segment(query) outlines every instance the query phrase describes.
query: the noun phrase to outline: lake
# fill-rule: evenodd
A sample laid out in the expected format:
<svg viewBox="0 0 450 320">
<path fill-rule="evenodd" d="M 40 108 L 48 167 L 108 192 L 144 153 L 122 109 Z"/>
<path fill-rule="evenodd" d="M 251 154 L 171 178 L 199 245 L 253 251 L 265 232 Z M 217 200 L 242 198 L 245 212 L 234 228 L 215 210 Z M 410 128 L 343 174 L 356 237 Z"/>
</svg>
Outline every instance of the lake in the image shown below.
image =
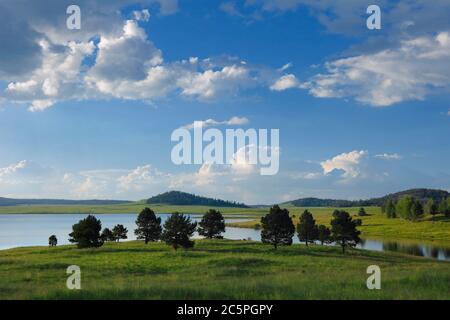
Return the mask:
<svg viewBox="0 0 450 320">
<path fill-rule="evenodd" d="M 5 249 L 26 246 L 43 246 L 48 245 L 48 237 L 53 234 L 57 236 L 58 244 L 69 244 L 68 235 L 72 230 L 72 225 L 76 223 L 87 216 L 86 214 L 6 214 L 0 216 L 0 249 Z M 357 247 L 363 249 L 378 251 L 397 251 L 413 255 L 437 259 L 450 261 L 450 248 L 443 248 L 426 244 L 417 243 L 413 244 L 400 241 L 390 241 L 370 239 L 365 239 Z M 137 214 L 99 214 L 95 216 L 101 220 L 103 228 L 107 227 L 111 229 L 117 224 L 123 224 L 128 230 L 128 240 L 135 240 L 134 230 L 136 227 L 135 222 Z M 260 241 L 260 230 L 245 228 L 226 227 L 226 232 L 223 234 L 225 238 L 235 240 L 250 239 L 256 241 Z M 238 216 L 233 216 L 233 218 L 226 218 L 226 222 L 246 221 Z M 168 218 L 167 214 L 158 215 L 162 220 L 162 224 Z M 193 221 L 200 221 L 199 215 L 190 215 Z M 299 243 L 297 236 L 294 236 L 294 243 Z M 199 237 L 196 233 L 195 237 Z"/>
</svg>

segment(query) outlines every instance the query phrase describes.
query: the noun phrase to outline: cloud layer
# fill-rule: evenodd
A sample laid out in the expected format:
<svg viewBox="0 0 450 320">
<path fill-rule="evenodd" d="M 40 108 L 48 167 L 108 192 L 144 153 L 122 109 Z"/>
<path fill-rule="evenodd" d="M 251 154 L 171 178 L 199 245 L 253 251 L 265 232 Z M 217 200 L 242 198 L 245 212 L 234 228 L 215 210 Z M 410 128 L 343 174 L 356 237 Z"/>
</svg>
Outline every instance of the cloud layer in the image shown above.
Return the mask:
<svg viewBox="0 0 450 320">
<path fill-rule="evenodd" d="M 332 97 L 339 98 L 352 97 L 361 103 L 381 107 L 389 106 L 400 102 L 414 100 L 424 100 L 430 94 L 439 90 L 448 90 L 450 86 L 450 36 L 448 32 L 442 32 L 433 37 L 425 36 L 403 41 L 398 48 L 384 50 L 376 53 L 356 56 L 336 60 L 326 64 L 326 73 L 316 75 L 308 82 L 302 85 L 313 95 L 322 98 L 328 98 Z"/>
<path fill-rule="evenodd" d="M 248 118 L 244 117 L 233 116 L 229 120 L 219 121 L 213 119 L 201 120 L 194 121 L 194 122 L 187 125 L 181 127 L 189 130 L 194 129 L 196 123 L 201 125 L 204 128 L 215 126 L 223 125 L 228 126 L 236 126 L 248 124 L 249 122 Z"/>
<path fill-rule="evenodd" d="M 432 2 L 426 0 L 396 1 L 378 1 L 382 14 L 382 30 L 375 32 L 370 31 L 366 28 L 367 10 L 368 3 L 355 0 L 336 1 L 328 0 L 319 1 L 313 0 L 242 0 L 244 1 L 226 2 L 220 8 L 232 16 L 252 20 L 257 16 L 261 18 L 271 15 L 278 15 L 305 7 L 324 27 L 328 33 L 335 33 L 351 36 L 363 37 L 361 41 L 341 54 L 342 58 L 327 61 L 324 65 L 324 71 L 315 75 L 308 80 L 300 80 L 293 74 L 283 74 L 269 89 L 276 91 L 282 91 L 293 88 L 307 89 L 312 96 L 319 98 L 353 99 L 362 104 L 377 107 L 384 107 L 407 101 L 425 100 L 429 95 L 444 92 L 448 93 L 450 86 L 450 43 L 449 39 L 450 21 L 447 16 L 450 11 L 450 2 L 443 0 Z"/>
<path fill-rule="evenodd" d="M 178 61 L 165 61 L 163 52 L 154 45 L 142 26 L 151 18 L 157 6 L 160 14 L 172 14 L 178 11 L 177 0 L 141 0 L 139 4 L 153 8 L 133 11 L 126 18 L 121 15 L 119 8 L 134 1 L 110 1 L 106 7 L 99 1 L 79 1 L 84 13 L 88 18 L 78 33 L 65 29 L 65 16 L 60 14 L 69 2 L 53 0 L 49 2 L 37 1 L 23 9 L 14 0 L 0 3 L 0 22 L 0 37 L 9 49 L 0 51 L 0 81 L 6 82 L 6 89 L 0 96 L 4 102 L 28 104 L 31 111 L 39 111 L 66 100 L 103 99 L 116 98 L 149 101 L 170 97 L 178 97 L 208 101 L 238 96 L 251 88 L 267 88 L 273 91 L 282 91 L 293 88 L 307 89 L 311 95 L 320 98 L 352 98 L 363 104 L 379 107 L 389 106 L 406 101 L 423 100 L 430 94 L 449 90 L 450 84 L 450 42 L 449 37 L 450 23 L 445 14 L 446 8 L 450 9 L 448 1 L 441 0 L 434 4 L 424 0 L 413 0 L 407 5 L 385 1 L 379 3 L 383 12 L 383 32 L 376 38 L 365 29 L 366 5 L 356 0 L 337 1 L 289 0 L 250 0 L 221 3 L 220 9 L 233 16 L 256 16 L 295 10 L 303 6 L 324 25 L 327 31 L 349 35 L 355 30 L 365 35 L 367 40 L 344 53 L 346 57 L 325 62 L 323 71 L 308 79 L 299 80 L 294 74 L 285 72 L 289 65 L 279 69 L 256 66 L 234 57 L 206 58 L 191 57 Z"/>
<path fill-rule="evenodd" d="M 60 26 L 64 21 L 47 18 L 44 3 L 39 2 L 29 8 L 30 20 L 20 22 L 27 27 L 15 27 L 15 19 L 20 21 L 19 10 L 12 2 L 7 2 L 4 6 L 12 18 L 11 31 L 15 33 L 26 33 L 28 42 L 21 44 L 11 47 L 11 55 L 29 55 L 25 65 L 28 69 L 23 69 L 20 61 L 15 61 L 15 71 L 11 67 L 7 56 L 0 59 L 0 79 L 7 83 L 6 89 L 0 96 L 4 101 L 28 104 L 30 111 L 40 111 L 50 107 L 60 101 L 70 100 L 101 99 L 115 98 L 148 101 L 175 96 L 206 101 L 234 97 L 250 88 L 261 87 L 269 87 L 280 71 L 267 68 L 255 67 L 237 58 L 226 56 L 200 59 L 196 57 L 189 57 L 183 60 L 166 62 L 162 51 L 152 43 L 142 25 L 148 21 L 151 15 L 148 9 L 133 11 L 129 18 L 124 20 L 117 14 L 120 4 L 113 2 L 106 12 L 98 2 L 82 3 L 83 13 L 90 16 L 79 32 L 71 32 Z M 168 14 L 176 11 L 176 1 L 162 1 L 141 1 L 141 5 L 159 2 L 161 13 Z M 2 41 L 6 41 L 14 35 L 2 35 Z M 57 3 L 56 7 L 61 9 L 63 3 Z M 109 21 L 105 21 L 104 16 L 108 16 Z"/>
<path fill-rule="evenodd" d="M 198 166 L 184 166 L 181 171 L 174 173 L 165 172 L 150 164 L 144 164 L 134 168 L 118 169 L 100 169 L 77 172 L 67 172 L 56 168 L 46 167 L 32 161 L 24 160 L 0 168 L 0 195 L 13 197 L 92 199 L 121 199 L 140 200 L 168 190 L 181 190 L 209 196 L 245 202 L 249 204 L 270 204 L 307 196 L 351 199 L 366 198 L 383 195 L 387 193 L 415 187 L 445 188 L 450 189 L 450 176 L 442 173 L 434 176 L 413 170 L 402 164 L 402 161 L 386 161 L 394 159 L 398 160 L 396 154 L 383 153 L 371 157 L 367 150 L 355 150 L 332 156 L 328 159 L 307 164 L 298 163 L 296 170 L 282 170 L 276 176 L 261 176 L 257 165 L 249 165 L 247 153 L 252 152 L 252 146 L 248 146 L 236 153 L 230 165 L 205 164 Z M 267 189 L 272 190 L 268 196 Z"/>
</svg>

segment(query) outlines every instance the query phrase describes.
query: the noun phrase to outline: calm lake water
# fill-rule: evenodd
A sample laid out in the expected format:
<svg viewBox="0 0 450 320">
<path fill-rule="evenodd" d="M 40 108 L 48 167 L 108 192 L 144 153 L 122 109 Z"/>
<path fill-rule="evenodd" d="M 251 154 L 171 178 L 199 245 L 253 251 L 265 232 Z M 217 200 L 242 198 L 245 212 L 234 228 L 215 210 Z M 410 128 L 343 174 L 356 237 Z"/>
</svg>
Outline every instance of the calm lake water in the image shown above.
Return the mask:
<svg viewBox="0 0 450 320">
<path fill-rule="evenodd" d="M 55 234 L 58 239 L 58 244 L 69 244 L 68 235 L 72 230 L 72 225 L 76 223 L 87 216 L 86 214 L 8 214 L 6 215 L 0 215 L 0 249 L 5 249 L 26 246 L 43 246 L 48 245 L 48 239 L 50 235 Z M 442 260 L 450 261 L 450 248 L 442 248 L 425 244 L 412 244 L 399 241 L 386 241 L 366 239 L 356 247 L 376 251 L 398 251 L 413 255 L 427 257 Z M 106 227 L 111 228 L 118 224 L 123 224 L 128 230 L 128 240 L 135 240 L 134 234 L 136 214 L 100 214 L 95 216 L 101 220 L 103 229 Z M 249 239 L 256 241 L 260 241 L 260 230 L 244 228 L 239 228 L 227 227 L 223 237 L 234 240 Z M 228 222 L 244 221 L 247 219 L 240 219 L 234 217 L 226 220 Z M 160 216 L 163 222 L 167 219 L 169 215 L 164 214 Z M 197 221 L 201 220 L 195 215 L 191 215 L 192 220 Z M 294 242 L 299 243 L 298 239 L 295 235 Z"/>
</svg>

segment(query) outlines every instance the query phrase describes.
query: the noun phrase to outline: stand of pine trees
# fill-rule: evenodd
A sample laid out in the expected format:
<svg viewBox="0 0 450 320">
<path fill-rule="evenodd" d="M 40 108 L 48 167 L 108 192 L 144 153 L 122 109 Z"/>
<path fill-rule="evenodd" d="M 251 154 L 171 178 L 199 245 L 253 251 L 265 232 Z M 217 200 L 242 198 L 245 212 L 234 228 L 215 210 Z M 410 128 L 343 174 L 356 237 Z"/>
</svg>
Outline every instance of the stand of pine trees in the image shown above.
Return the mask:
<svg viewBox="0 0 450 320">
<path fill-rule="evenodd" d="M 388 199 L 385 204 L 381 207 L 382 211 L 386 216 L 388 218 L 395 218 L 399 217 L 408 220 L 415 221 L 422 217 L 424 214 L 429 215 L 433 215 L 442 214 L 450 218 L 450 197 L 442 199 L 438 202 L 432 198 L 429 198 L 425 201 L 421 201 L 411 196 L 406 195 L 401 198 L 396 202 L 392 199 Z"/>
</svg>

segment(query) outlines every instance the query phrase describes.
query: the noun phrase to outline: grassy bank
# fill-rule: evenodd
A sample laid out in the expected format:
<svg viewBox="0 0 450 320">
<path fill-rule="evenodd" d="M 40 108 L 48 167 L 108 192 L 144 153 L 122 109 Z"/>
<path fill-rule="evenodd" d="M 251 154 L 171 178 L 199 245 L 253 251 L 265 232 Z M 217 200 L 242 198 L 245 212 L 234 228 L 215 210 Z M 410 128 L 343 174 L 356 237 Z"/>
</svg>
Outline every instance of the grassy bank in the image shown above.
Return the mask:
<svg viewBox="0 0 450 320">
<path fill-rule="evenodd" d="M 274 250 L 269 246 L 253 242 L 225 240 L 215 241 L 198 240 L 194 249 L 187 251 L 174 251 L 161 242 L 146 245 L 141 242 L 113 243 L 98 249 L 77 249 L 72 246 L 19 248 L 0 252 L 0 299 L 113 299 L 117 298 L 132 299 L 449 299 L 450 263 L 419 258 L 393 253 L 379 253 L 354 249 L 342 256 L 339 248 L 314 246 L 308 249 L 303 245 L 295 245 Z M 72 291 L 66 289 L 66 268 L 74 264 L 80 266 L 82 274 L 82 291 Z M 374 264 L 380 266 L 382 273 L 382 290 L 368 290 L 366 286 L 366 267 Z"/>
<path fill-rule="evenodd" d="M 195 213 L 203 213 L 214 207 L 202 206 L 181 206 L 158 204 L 149 205 L 142 202 L 136 202 L 132 203 L 115 205 L 48 205 L 44 206 L 34 205 L 30 206 L 26 205 L 10 206 L 0 206 L 0 214 L 87 214 L 91 213 L 96 214 L 131 213 L 138 213 L 146 207 L 150 207 L 157 213 L 161 213 L 161 214 L 174 212 Z M 251 215 L 255 214 L 259 215 L 264 214 L 267 209 L 257 208 L 240 208 L 218 207 L 216 209 L 227 214 L 247 214 Z"/>
</svg>

